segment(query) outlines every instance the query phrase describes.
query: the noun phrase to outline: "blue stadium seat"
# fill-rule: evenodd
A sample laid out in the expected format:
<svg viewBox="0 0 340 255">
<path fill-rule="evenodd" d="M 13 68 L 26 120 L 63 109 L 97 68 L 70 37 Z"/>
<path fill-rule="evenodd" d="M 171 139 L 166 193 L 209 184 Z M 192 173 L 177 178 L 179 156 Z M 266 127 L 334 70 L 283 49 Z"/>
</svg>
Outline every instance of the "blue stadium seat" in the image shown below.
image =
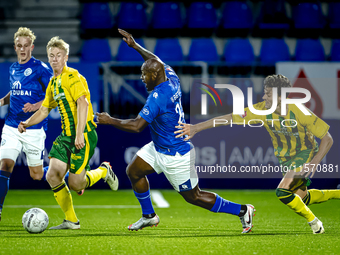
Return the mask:
<svg viewBox="0 0 340 255">
<path fill-rule="evenodd" d="M 114 23 L 113 16 L 110 10 L 108 3 L 100 3 L 95 2 L 91 3 L 84 3 L 81 16 L 81 27 L 84 29 L 109 29 L 113 27 Z"/>
<path fill-rule="evenodd" d="M 122 29 L 139 29 L 143 30 L 147 28 L 147 19 L 144 6 L 140 3 L 132 2 L 122 2 L 120 8 L 120 10 L 118 14 L 118 27 Z"/>
<path fill-rule="evenodd" d="M 225 3 L 225 8 L 224 6 L 222 17 L 222 24 L 221 24 L 224 29 L 249 29 L 253 27 L 253 18 L 252 11 L 246 2 L 247 1 L 229 1 Z"/>
<path fill-rule="evenodd" d="M 321 29 L 325 26 L 325 22 L 320 3 L 299 3 L 299 4 L 293 7 L 293 15 L 292 15 L 294 23 L 295 28 L 300 29 Z"/>
<path fill-rule="evenodd" d="M 262 63 L 274 63 L 280 61 L 286 61 L 290 60 L 290 56 L 289 49 L 287 45 L 283 39 L 263 39 L 261 48 L 260 53 L 260 58 Z"/>
<path fill-rule="evenodd" d="M 226 62 L 237 63 L 251 65 L 255 58 L 253 48 L 248 39 L 240 39 L 236 38 L 238 39 L 230 39 L 225 46 L 224 53 L 224 55 Z"/>
<path fill-rule="evenodd" d="M 104 62 L 111 61 L 112 59 L 111 55 L 111 51 L 109 43 L 107 39 L 91 39 L 89 40 L 84 40 L 81 51 L 81 58 L 83 61 L 100 62 Z"/>
<path fill-rule="evenodd" d="M 154 5 L 152 21 L 152 27 L 156 29 L 179 29 L 183 27 L 183 24 L 181 16 L 181 12 L 180 7 L 178 2 L 155 2 Z"/>
<path fill-rule="evenodd" d="M 155 48 L 154 52 L 161 60 L 165 62 L 168 61 L 182 61 L 183 59 L 183 54 L 181 46 L 178 39 L 176 38 L 172 38 L 170 39 L 158 39 Z"/>
<path fill-rule="evenodd" d="M 189 52 L 189 60 L 192 61 L 209 61 L 207 62 L 213 61 L 217 61 L 219 60 L 219 56 L 218 56 L 216 47 L 214 41 L 210 38 L 202 38 L 198 39 L 192 39 L 192 41 Z"/>
<path fill-rule="evenodd" d="M 197 28 L 212 29 L 216 27 L 217 25 L 217 20 L 216 11 L 212 3 L 206 2 L 192 2 L 188 10 L 188 28 Z"/>
<path fill-rule="evenodd" d="M 328 17 L 329 19 L 329 27 L 332 29 L 339 29 L 340 27 L 340 14 L 339 16 L 340 10 L 340 3 L 334 2 L 330 2 L 329 5 Z"/>
<path fill-rule="evenodd" d="M 296 61 L 324 61 L 325 59 L 325 54 L 324 49 L 319 39 L 299 39 L 296 46 L 295 51 L 295 55 Z"/>
<path fill-rule="evenodd" d="M 332 41 L 331 54 L 330 60 L 333 61 L 340 61 L 340 39 L 335 39 Z"/>
<path fill-rule="evenodd" d="M 119 61 L 143 61 L 143 59 L 140 54 L 133 49 L 128 46 L 125 41 L 122 40 L 119 46 L 118 51 L 116 56 L 116 60 Z M 144 47 L 144 43 L 142 39 L 135 39 L 137 43 Z"/>
</svg>

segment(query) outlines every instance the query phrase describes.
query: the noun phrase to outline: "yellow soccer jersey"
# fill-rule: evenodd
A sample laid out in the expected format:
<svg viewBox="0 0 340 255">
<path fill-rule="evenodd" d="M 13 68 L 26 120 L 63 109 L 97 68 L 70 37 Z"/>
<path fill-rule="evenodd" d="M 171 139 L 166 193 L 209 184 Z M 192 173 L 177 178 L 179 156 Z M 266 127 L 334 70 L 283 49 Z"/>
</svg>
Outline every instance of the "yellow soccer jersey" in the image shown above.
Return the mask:
<svg viewBox="0 0 340 255">
<path fill-rule="evenodd" d="M 271 137 L 275 152 L 275 156 L 279 159 L 280 162 L 284 162 L 295 156 L 298 152 L 309 149 L 315 150 L 318 149 L 318 145 L 314 136 L 315 136 L 321 139 L 325 136 L 328 131 L 329 127 L 326 123 L 311 112 L 312 115 L 306 115 L 301 112 L 299 108 L 292 104 L 288 105 L 288 111 L 286 116 L 281 116 L 274 113 L 267 115 L 256 115 L 250 112 L 249 108 L 245 108 L 245 114 L 241 116 L 233 113 L 232 118 L 233 124 L 243 125 L 244 121 L 246 125 L 248 125 L 248 121 L 256 119 L 258 121 L 250 121 L 251 125 L 258 123 L 262 124 L 261 120 L 263 121 L 263 125 L 267 130 Z M 267 110 L 265 107 L 265 102 L 264 101 L 254 105 L 254 108 L 260 110 Z M 282 120 L 284 125 L 282 125 Z"/>
<path fill-rule="evenodd" d="M 87 121 L 84 132 L 91 131 L 91 127 L 96 127 L 94 120 L 94 115 L 92 105 L 90 99 L 90 93 L 86 79 L 75 69 L 64 66 L 62 73 L 58 76 L 51 79 L 46 90 L 46 95 L 42 105 L 47 108 L 54 108 L 58 106 L 58 109 L 61 117 L 62 129 L 63 134 L 67 136 L 76 136 L 77 118 L 77 105 L 76 103 L 77 99 L 84 95 L 85 95 L 87 100 L 89 104 L 88 109 Z"/>
</svg>

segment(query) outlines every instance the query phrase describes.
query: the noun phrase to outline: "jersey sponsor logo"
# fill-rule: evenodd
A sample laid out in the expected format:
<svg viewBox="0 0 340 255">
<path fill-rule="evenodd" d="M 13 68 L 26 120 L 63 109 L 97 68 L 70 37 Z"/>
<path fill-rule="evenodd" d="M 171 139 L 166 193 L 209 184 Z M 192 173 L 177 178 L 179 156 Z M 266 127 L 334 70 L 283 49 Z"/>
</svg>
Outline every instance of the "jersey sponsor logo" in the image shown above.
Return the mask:
<svg viewBox="0 0 340 255">
<path fill-rule="evenodd" d="M 153 93 L 153 97 L 157 99 L 158 98 L 158 94 L 159 93 L 155 92 Z"/>
<path fill-rule="evenodd" d="M 59 100 L 60 99 L 65 99 L 65 93 L 59 93 L 59 94 L 53 97 L 55 101 Z"/>
<path fill-rule="evenodd" d="M 12 96 L 16 95 L 23 96 L 31 96 L 31 91 L 23 90 L 11 90 L 10 95 Z"/>
<path fill-rule="evenodd" d="M 70 79 L 74 78 L 73 74 L 70 74 L 69 76 L 69 80 Z"/>
<path fill-rule="evenodd" d="M 192 189 L 191 183 L 190 179 L 185 182 L 179 185 L 180 192 L 190 190 Z"/>
<path fill-rule="evenodd" d="M 81 156 L 77 156 L 77 155 L 72 153 L 71 155 L 71 159 L 76 160 L 81 159 Z"/>
<path fill-rule="evenodd" d="M 15 81 L 12 86 L 12 89 L 21 89 L 21 83 L 19 81 Z"/>
<path fill-rule="evenodd" d="M 145 108 L 144 107 L 142 111 L 145 115 L 149 115 L 149 110 Z"/>
<path fill-rule="evenodd" d="M 24 72 L 25 77 L 26 76 L 30 76 L 28 75 L 32 74 L 32 69 L 31 68 L 27 68 Z"/>
<path fill-rule="evenodd" d="M 77 83 L 81 81 L 79 80 L 74 81 L 71 85 L 70 83 L 70 88 L 76 84 Z"/>
</svg>

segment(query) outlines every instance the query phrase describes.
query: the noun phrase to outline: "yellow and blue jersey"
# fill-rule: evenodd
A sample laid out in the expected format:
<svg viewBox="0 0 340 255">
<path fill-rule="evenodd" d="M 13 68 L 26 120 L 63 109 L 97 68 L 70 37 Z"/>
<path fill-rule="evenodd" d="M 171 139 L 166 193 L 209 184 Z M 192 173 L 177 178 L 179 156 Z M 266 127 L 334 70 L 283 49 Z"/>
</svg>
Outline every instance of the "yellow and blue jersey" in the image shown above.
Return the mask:
<svg viewBox="0 0 340 255">
<path fill-rule="evenodd" d="M 251 119 L 251 124 L 262 123 L 270 135 L 275 152 L 275 156 L 282 162 L 289 160 L 300 152 L 306 150 L 318 150 L 318 144 L 314 137 L 322 139 L 329 130 L 329 126 L 321 119 L 311 112 L 311 115 L 304 115 L 299 108 L 292 104 L 289 104 L 286 116 L 281 116 L 274 113 L 267 115 L 259 115 L 253 114 L 247 107 L 245 110 L 245 114 L 241 115 L 233 114 L 232 117 L 233 124 L 243 125 L 244 121 L 245 121 L 246 126 Z M 254 108 L 258 110 L 267 110 L 265 107 L 265 102 L 264 101 L 254 105 Z M 281 125 L 283 121 L 284 125 Z"/>
<path fill-rule="evenodd" d="M 78 122 L 77 117 L 77 101 L 80 97 L 85 95 L 87 100 L 89 104 L 88 109 L 87 121 L 84 132 L 88 132 L 96 127 L 94 120 L 94 115 L 92 105 L 90 99 L 90 92 L 86 80 L 76 69 L 70 68 L 65 66 L 61 74 L 56 77 L 53 77 L 50 82 L 46 91 L 46 95 L 42 105 L 47 108 L 54 108 L 58 106 L 58 109 L 61 117 L 62 129 L 62 133 L 67 136 L 75 136 Z"/>
</svg>

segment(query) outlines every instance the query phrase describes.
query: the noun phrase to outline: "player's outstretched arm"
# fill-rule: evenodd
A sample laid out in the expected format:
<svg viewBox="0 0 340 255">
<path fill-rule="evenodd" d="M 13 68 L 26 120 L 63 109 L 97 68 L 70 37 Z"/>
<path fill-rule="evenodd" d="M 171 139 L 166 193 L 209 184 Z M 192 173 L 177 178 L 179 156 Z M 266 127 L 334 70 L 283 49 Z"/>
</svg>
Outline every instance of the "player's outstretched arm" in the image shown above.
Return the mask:
<svg viewBox="0 0 340 255">
<path fill-rule="evenodd" d="M 26 103 L 22 109 L 25 113 L 30 112 L 34 112 L 36 111 L 41 107 L 43 100 L 40 101 L 34 104 L 28 103 Z"/>
<path fill-rule="evenodd" d="M 39 123 L 47 117 L 52 109 L 53 108 L 47 108 L 43 106 L 41 106 L 39 110 L 33 114 L 30 118 L 23 122 L 20 122 L 19 126 L 18 127 L 18 131 L 21 133 L 26 132 L 26 128 L 35 125 Z"/>
<path fill-rule="evenodd" d="M 10 100 L 10 91 L 7 95 L 0 99 L 0 106 L 6 105 L 9 104 Z"/>
<path fill-rule="evenodd" d="M 326 134 L 321 140 L 318 153 L 317 153 L 311 161 L 306 164 L 304 164 L 304 171 L 302 171 L 302 173 L 303 175 L 313 177 L 316 171 L 315 170 L 317 166 L 322 160 L 326 155 L 330 149 L 333 144 L 333 139 L 329 132 L 326 133 Z"/>
<path fill-rule="evenodd" d="M 151 52 L 147 50 L 137 43 L 135 41 L 132 35 L 124 30 L 120 29 L 118 29 L 119 32 L 122 36 L 123 34 L 123 39 L 128 45 L 130 47 L 134 49 L 142 56 L 145 61 L 149 59 L 154 58 L 158 59 L 159 61 L 163 63 L 156 55 Z"/>
<path fill-rule="evenodd" d="M 179 126 L 174 126 L 180 130 L 178 130 L 173 133 L 178 134 L 175 138 L 180 138 L 186 135 L 188 136 L 184 139 L 186 141 L 192 138 L 197 133 L 210 128 L 229 125 L 232 119 L 232 114 L 228 114 L 228 115 L 221 116 L 213 118 L 204 122 L 199 123 L 194 125 L 188 124 L 186 124 L 179 122 Z"/>
<path fill-rule="evenodd" d="M 118 119 L 111 117 L 108 113 L 104 112 L 105 113 L 96 113 L 97 119 L 97 124 L 110 125 L 115 127 L 118 129 L 128 132 L 135 133 L 139 133 L 143 131 L 144 129 L 149 123 L 145 120 L 139 115 L 134 119 L 130 119 L 124 120 Z"/>
</svg>

